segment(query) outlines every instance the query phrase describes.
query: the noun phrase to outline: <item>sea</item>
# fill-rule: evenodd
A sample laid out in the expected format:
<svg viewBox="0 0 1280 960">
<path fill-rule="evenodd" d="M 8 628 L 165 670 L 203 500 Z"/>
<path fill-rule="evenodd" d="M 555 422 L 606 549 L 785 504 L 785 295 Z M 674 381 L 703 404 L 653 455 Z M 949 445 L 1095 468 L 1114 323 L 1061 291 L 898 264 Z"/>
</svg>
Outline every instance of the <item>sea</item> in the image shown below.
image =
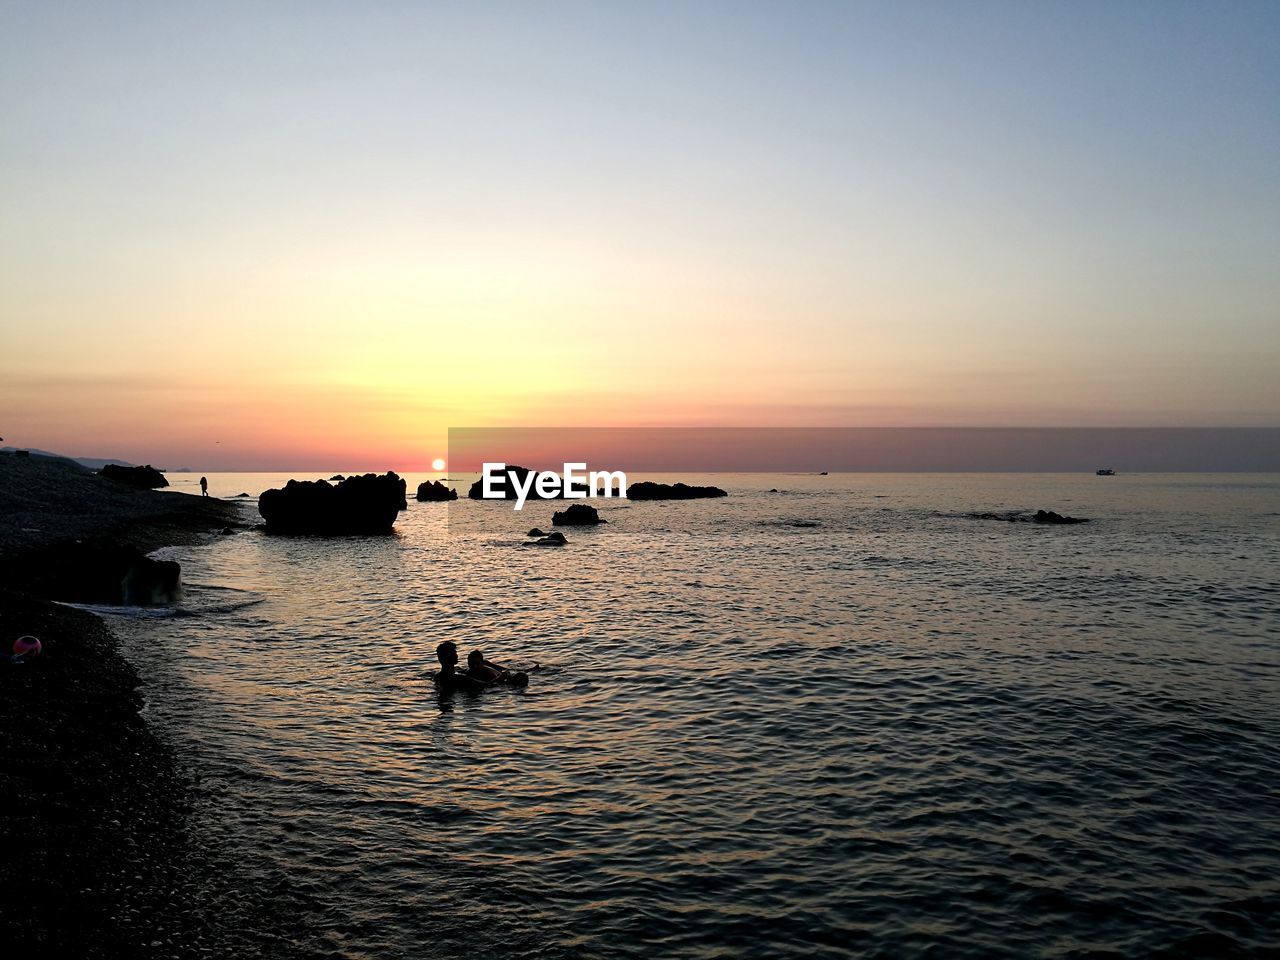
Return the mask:
<svg viewBox="0 0 1280 960">
<path fill-rule="evenodd" d="M 143 683 L 148 723 L 172 747 L 194 796 L 188 832 L 217 866 L 202 881 L 236 956 L 364 958 L 681 958 L 1262 956 L 1280 951 L 1280 475 L 777 474 L 630 477 L 721 485 L 727 498 L 678 502 L 593 501 L 607 524 L 568 530 L 564 548 L 525 545 L 562 504 L 468 501 L 469 476 L 451 478 L 464 497 L 450 504 L 414 502 L 419 475 L 408 475 L 410 500 L 389 537 L 280 537 L 251 528 L 161 554 L 181 562 L 186 594 L 177 607 L 109 615 Z M 528 688 L 441 693 L 430 678 L 440 641 L 531 672 Z M 240 498 L 246 521 L 257 522 L 256 496 L 288 475 L 208 474 L 212 495 Z M 999 517 L 1043 508 L 1091 522 L 1064 526 L 1005 521 Z M 171 474 L 174 490 L 198 493 L 196 475 Z"/>
</svg>

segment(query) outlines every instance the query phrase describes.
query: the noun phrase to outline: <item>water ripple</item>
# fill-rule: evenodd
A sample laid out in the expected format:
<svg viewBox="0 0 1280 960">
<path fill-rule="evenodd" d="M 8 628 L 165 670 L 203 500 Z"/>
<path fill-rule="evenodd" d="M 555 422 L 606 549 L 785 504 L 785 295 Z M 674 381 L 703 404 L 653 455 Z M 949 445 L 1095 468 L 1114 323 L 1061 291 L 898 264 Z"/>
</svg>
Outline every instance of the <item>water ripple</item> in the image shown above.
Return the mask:
<svg viewBox="0 0 1280 960">
<path fill-rule="evenodd" d="M 332 541 L 242 535 L 180 556 L 193 588 L 175 616 L 123 624 L 145 677 L 150 718 L 179 743 L 197 787 L 195 832 L 228 861 L 227 883 L 252 881 L 280 898 L 288 934 L 261 933 L 262 956 L 785 957 L 1252 955 L 1276 947 L 1280 912 L 1280 682 L 1280 541 L 1259 526 L 1259 501 L 1280 492 L 1274 481 L 1237 487 L 1165 479 L 1100 486 L 1090 478 L 787 478 L 791 493 L 764 494 L 777 478 L 738 478 L 727 501 L 608 506 L 609 526 L 573 534 L 563 551 L 512 550 L 545 508 L 514 514 L 506 504 L 410 505 L 394 537 Z M 444 638 L 504 662 L 541 665 L 528 689 L 442 696 L 425 677 Z M 1068 530 L 973 522 L 968 513 L 1063 505 L 1101 522 Z"/>
</svg>

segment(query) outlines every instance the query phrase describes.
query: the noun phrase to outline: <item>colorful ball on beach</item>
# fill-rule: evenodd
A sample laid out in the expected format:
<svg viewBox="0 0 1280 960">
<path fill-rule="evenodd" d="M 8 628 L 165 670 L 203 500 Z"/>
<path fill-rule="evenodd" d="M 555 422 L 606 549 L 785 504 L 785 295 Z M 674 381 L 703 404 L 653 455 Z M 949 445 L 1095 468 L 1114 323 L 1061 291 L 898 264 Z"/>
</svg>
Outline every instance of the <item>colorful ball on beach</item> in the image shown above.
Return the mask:
<svg viewBox="0 0 1280 960">
<path fill-rule="evenodd" d="M 14 656 L 36 656 L 40 654 L 42 647 L 41 641 L 36 637 L 27 635 L 19 637 L 13 642 L 12 651 Z"/>
</svg>

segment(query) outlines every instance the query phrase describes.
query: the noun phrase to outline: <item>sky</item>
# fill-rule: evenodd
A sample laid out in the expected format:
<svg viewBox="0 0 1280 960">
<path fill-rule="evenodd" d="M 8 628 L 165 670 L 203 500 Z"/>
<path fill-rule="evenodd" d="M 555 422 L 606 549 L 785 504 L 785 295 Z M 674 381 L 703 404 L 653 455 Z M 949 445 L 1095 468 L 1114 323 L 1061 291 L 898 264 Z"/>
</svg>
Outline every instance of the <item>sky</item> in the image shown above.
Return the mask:
<svg viewBox="0 0 1280 960">
<path fill-rule="evenodd" d="M 1280 3 L 1264 3 L 392 3 L 0 3 L 0 433 L 9 444 L 199 469 L 420 469 L 445 450 L 448 427 L 559 426 L 1233 426 L 1280 426 Z"/>
</svg>

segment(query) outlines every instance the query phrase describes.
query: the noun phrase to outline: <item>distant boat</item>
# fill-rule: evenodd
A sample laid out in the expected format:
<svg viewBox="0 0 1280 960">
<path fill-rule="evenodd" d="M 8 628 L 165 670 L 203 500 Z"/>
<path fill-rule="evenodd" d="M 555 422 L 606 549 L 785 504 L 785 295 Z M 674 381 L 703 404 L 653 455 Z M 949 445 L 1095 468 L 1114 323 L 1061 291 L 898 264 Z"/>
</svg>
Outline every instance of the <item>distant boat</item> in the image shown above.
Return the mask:
<svg viewBox="0 0 1280 960">
<path fill-rule="evenodd" d="M 1115 470 L 1110 468 L 1102 468 L 1095 471 L 1097 476 L 1115 476 Z"/>
</svg>

